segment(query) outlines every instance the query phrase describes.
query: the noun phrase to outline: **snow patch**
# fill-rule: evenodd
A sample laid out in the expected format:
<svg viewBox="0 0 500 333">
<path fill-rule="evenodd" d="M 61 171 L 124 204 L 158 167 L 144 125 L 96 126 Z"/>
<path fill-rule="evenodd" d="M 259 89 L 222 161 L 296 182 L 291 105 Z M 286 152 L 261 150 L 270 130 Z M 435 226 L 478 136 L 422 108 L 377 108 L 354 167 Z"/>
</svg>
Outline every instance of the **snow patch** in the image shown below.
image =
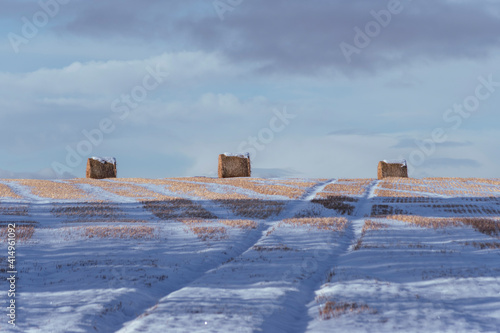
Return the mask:
<svg viewBox="0 0 500 333">
<path fill-rule="evenodd" d="M 116 159 L 113 157 L 91 157 L 91 159 L 98 161 L 101 163 L 109 163 L 117 165 L 116 164 Z"/>
<path fill-rule="evenodd" d="M 246 153 L 230 153 L 226 152 L 222 154 L 228 157 L 237 157 L 246 158 L 250 158 L 250 154 L 248 152 Z"/>
<path fill-rule="evenodd" d="M 384 160 L 382 161 L 388 164 L 400 164 L 403 166 L 401 167 L 407 166 L 407 163 L 405 159 L 402 159 L 398 160 Z"/>
</svg>

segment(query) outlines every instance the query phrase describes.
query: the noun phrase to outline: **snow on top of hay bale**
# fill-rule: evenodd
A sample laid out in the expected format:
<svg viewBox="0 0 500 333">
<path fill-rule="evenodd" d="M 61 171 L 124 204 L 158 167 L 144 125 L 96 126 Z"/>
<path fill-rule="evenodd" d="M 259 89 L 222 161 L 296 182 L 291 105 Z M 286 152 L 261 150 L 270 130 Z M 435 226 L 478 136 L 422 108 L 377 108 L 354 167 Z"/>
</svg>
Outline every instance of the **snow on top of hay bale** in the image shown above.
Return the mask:
<svg viewBox="0 0 500 333">
<path fill-rule="evenodd" d="M 115 158 L 103 157 L 105 158 L 99 157 L 93 157 L 88 159 L 86 173 L 86 178 L 100 179 L 109 178 L 117 178 L 117 166 Z"/>
<path fill-rule="evenodd" d="M 237 157 L 246 158 L 250 158 L 250 154 L 248 152 L 246 153 L 230 153 L 226 152 L 226 153 L 221 154 L 227 157 Z"/>
<path fill-rule="evenodd" d="M 100 162 L 101 163 L 106 163 L 116 164 L 116 158 L 112 157 L 91 157 L 92 160 L 95 160 Z"/>
<path fill-rule="evenodd" d="M 407 163 L 405 159 L 401 159 L 399 160 L 383 160 L 384 163 L 391 164 L 400 164 L 402 166 L 407 166 Z"/>
</svg>

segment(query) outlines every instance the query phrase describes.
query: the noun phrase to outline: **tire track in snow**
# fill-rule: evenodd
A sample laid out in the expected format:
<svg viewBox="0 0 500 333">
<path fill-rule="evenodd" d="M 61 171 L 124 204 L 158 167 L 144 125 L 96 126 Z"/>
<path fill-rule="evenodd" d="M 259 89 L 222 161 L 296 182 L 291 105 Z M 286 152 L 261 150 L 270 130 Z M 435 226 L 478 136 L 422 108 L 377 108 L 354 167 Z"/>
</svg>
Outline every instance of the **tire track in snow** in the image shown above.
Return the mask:
<svg viewBox="0 0 500 333">
<path fill-rule="evenodd" d="M 358 204 L 354 213 L 352 216 L 352 220 L 349 225 L 349 231 L 351 234 L 351 245 L 349 249 L 351 251 L 356 244 L 357 238 L 361 237 L 362 231 L 363 225 L 364 227 L 365 218 L 370 216 L 373 204 L 373 199 L 375 196 L 375 192 L 379 185 L 381 181 L 379 180 L 374 180 L 367 188 L 365 193 L 358 202 Z"/>
<path fill-rule="evenodd" d="M 382 231 L 371 231 L 363 236 L 363 249 L 355 252 L 354 247 L 361 236 L 365 221 L 371 218 L 371 208 L 383 200 L 374 194 L 382 181 L 373 181 L 356 210 L 350 227 L 351 245 L 339 258 L 338 275 L 331 284 L 320 286 L 315 293 L 326 298 L 317 305 L 312 297 L 309 304 L 309 322 L 307 327 L 299 332 L 312 332 L 323 331 L 332 325 L 338 325 L 339 329 L 345 331 L 381 332 L 394 330 L 397 322 L 397 330 L 440 331 L 444 330 L 455 331 L 490 331 L 479 325 L 486 323 L 491 324 L 481 316 L 481 320 L 462 320 L 471 314 L 463 308 L 472 309 L 470 303 L 461 308 L 466 302 L 461 302 L 465 296 L 459 290 L 470 283 L 473 289 L 477 286 L 472 282 L 474 275 L 491 277 L 485 271 L 490 268 L 483 260 L 476 264 L 469 259 L 470 252 L 463 245 L 463 240 L 475 239 L 471 230 L 459 231 L 461 229 L 440 230 L 412 226 L 408 223 L 384 218 L 381 222 L 388 226 Z M 337 302 L 348 301 L 369 306 L 371 318 L 345 315 L 331 320 L 322 320 L 314 316 L 318 316 L 318 310 L 329 300 Z M 452 285 L 456 299 L 445 291 L 444 285 Z M 410 216 L 422 208 L 416 206 L 414 211 L 409 210 Z M 398 313 L 396 318 L 391 318 L 391 313 Z M 425 293 L 426 297 L 421 297 L 418 293 Z"/>
<path fill-rule="evenodd" d="M 336 182 L 336 179 L 330 180 L 318 183 L 310 188 L 298 199 L 294 200 L 290 200 L 282 211 L 277 217 L 272 219 L 272 222 L 264 222 L 259 224 L 259 226 L 263 225 L 268 227 L 266 228 L 259 227 L 257 231 L 260 231 L 261 236 L 253 241 L 248 242 L 247 249 L 241 252 L 238 256 L 240 256 L 253 249 L 259 242 L 265 238 L 267 233 L 279 223 L 283 220 L 289 218 L 293 218 L 295 214 L 299 212 L 309 204 L 316 196 L 320 192 L 328 185 Z M 221 266 L 225 264 L 223 263 Z"/>
<path fill-rule="evenodd" d="M 220 255 L 211 256 L 204 252 L 209 250 L 205 243 L 201 243 L 193 234 L 194 243 L 189 247 L 191 255 L 177 263 L 185 268 L 179 270 L 178 274 L 184 278 L 174 282 L 171 278 L 162 283 L 156 281 L 154 289 L 146 288 L 135 292 L 129 291 L 125 296 L 125 300 L 120 297 L 109 303 L 100 304 L 106 309 L 114 309 L 119 304 L 119 311 L 113 310 L 100 315 L 96 321 L 93 315 L 84 313 L 84 320 L 92 323 L 96 330 L 113 331 L 121 328 L 124 323 L 134 319 L 136 315 L 130 316 L 134 313 L 140 314 L 155 305 L 162 296 L 181 288 L 195 280 L 210 270 L 216 267 L 233 255 L 238 255 L 247 248 L 242 248 L 234 240 L 223 245 L 222 241 L 218 244 Z M 185 239 L 184 233 L 185 225 L 180 222 L 176 223 L 168 222 L 168 226 L 164 226 L 161 219 L 145 208 L 138 198 L 119 195 L 102 187 L 89 184 L 74 184 L 95 199 L 103 200 L 119 209 L 124 215 L 113 221 L 113 225 L 122 225 L 119 219 L 142 219 L 150 221 L 145 225 L 152 225 L 169 232 L 169 239 Z M 48 211 L 49 219 L 61 223 L 63 218 L 52 216 L 51 208 L 63 204 L 93 204 L 91 202 L 68 200 L 57 200 L 47 199 L 33 195 L 26 186 L 15 184 L 17 191 L 28 197 L 30 205 L 41 202 Z M 114 278 L 129 278 L 126 268 L 116 269 L 110 266 L 110 271 L 105 274 Z M 150 259 L 151 249 L 145 249 L 134 255 L 132 250 L 130 256 L 138 261 Z M 110 286 L 110 281 L 108 286 L 103 285 L 104 290 L 119 290 L 128 286 L 123 284 Z M 158 247 L 158 253 L 172 251 L 168 241 L 165 247 Z M 126 246 L 120 242 L 115 245 L 119 252 L 126 250 Z M 93 226 L 106 226 L 110 222 L 101 221 L 92 223 Z M 245 236 L 242 231 L 237 238 L 248 237 L 248 232 Z M 252 238 L 259 238 L 258 231 L 252 230 L 256 235 Z M 175 243 L 172 247 L 176 248 L 183 245 Z M 133 305 L 127 305 L 130 299 L 133 299 Z M 72 222 L 72 226 L 80 225 Z M 176 263 L 170 262 L 170 267 Z M 114 260 L 119 258 L 110 257 Z M 189 261 L 189 265 L 184 264 Z M 160 193 L 163 191 L 154 191 Z"/>
<path fill-rule="evenodd" d="M 60 288 L 64 290 L 69 279 L 74 283 L 81 283 L 72 270 L 80 268 L 73 263 L 84 263 L 90 267 L 86 272 L 90 272 L 95 268 L 88 263 L 95 262 L 96 268 L 103 263 L 115 262 L 97 273 L 81 274 L 87 281 L 91 281 L 95 278 L 97 282 L 94 286 L 102 291 L 102 295 L 91 295 L 92 289 L 88 290 L 85 296 L 93 300 L 93 304 L 81 307 L 77 304 L 67 304 L 74 312 L 81 316 L 81 321 L 88 324 L 87 328 L 93 327 L 97 331 L 108 331 L 112 324 L 100 325 L 95 318 L 113 323 L 116 319 L 117 311 L 105 311 L 98 316 L 91 312 L 92 306 L 107 309 L 114 309 L 120 300 L 119 307 L 122 308 L 121 297 L 125 296 L 130 298 L 135 293 L 136 306 L 145 304 L 149 307 L 151 301 L 157 300 L 147 293 L 140 293 L 132 289 L 126 290 L 128 286 L 119 284 L 115 285 L 118 278 L 127 277 L 125 267 L 118 271 L 116 267 L 121 266 L 126 259 L 120 258 L 120 253 L 130 250 L 130 258 L 148 261 L 151 250 L 147 249 L 147 254 L 140 253 L 135 257 L 133 251 L 120 239 L 117 244 L 105 240 L 97 244 L 70 237 L 60 244 L 53 234 L 54 229 L 59 234 L 63 233 L 64 228 L 88 226 L 130 225 L 126 220 L 132 220 L 138 217 L 151 222 L 140 225 L 150 225 L 156 222 L 157 218 L 134 199 L 115 194 L 100 187 L 87 184 L 73 184 L 79 189 L 89 195 L 89 199 L 68 200 L 49 199 L 31 194 L 30 187 L 18 184 L 16 188 L 25 196 L 29 198 L 29 204 L 37 209 L 33 215 L 37 217 L 44 230 L 34 233 L 38 238 L 42 237 L 47 247 L 39 252 L 24 250 L 24 261 L 29 269 L 34 269 L 30 265 L 42 262 L 43 271 L 38 273 L 39 288 L 43 290 L 56 281 L 60 284 Z M 95 200 L 104 202 L 113 206 L 121 215 L 114 218 L 107 217 L 101 218 L 89 214 L 88 222 L 83 216 L 84 221 L 71 221 L 62 213 L 60 217 L 52 209 L 68 206 L 82 207 L 96 205 Z M 31 290 L 26 292 L 31 301 L 42 303 L 41 307 L 49 314 L 56 307 L 51 303 L 58 304 L 64 301 L 57 290 L 49 297 L 43 297 Z M 113 247 L 113 253 L 103 259 L 101 251 L 108 250 Z M 122 312 L 134 310 L 128 308 L 124 299 Z M 57 180 L 57 182 L 74 185 L 68 181 Z M 36 314 L 43 318 L 48 315 L 42 311 L 42 315 Z M 37 257 L 43 252 L 42 261 Z M 65 278 L 55 279 L 58 275 Z M 55 263 L 59 264 L 54 270 Z M 26 330 L 26 326 L 20 330 Z M 103 276 L 102 280 L 97 278 Z"/>
<path fill-rule="evenodd" d="M 353 251 L 358 239 L 361 235 L 365 220 L 370 215 L 373 204 L 373 199 L 375 196 L 375 191 L 381 181 L 375 180 L 366 187 L 364 195 L 358 201 L 353 214 L 348 217 L 349 222 L 340 241 L 339 251 L 333 255 L 330 259 L 325 261 L 322 267 L 322 274 L 316 274 L 316 280 L 307 287 L 308 297 L 303 297 L 306 301 L 301 305 L 302 311 L 301 316 L 296 318 L 296 323 L 294 329 L 288 332 L 306 332 L 309 323 L 312 319 L 308 312 L 309 308 L 308 305 L 315 302 L 316 291 L 320 289 L 324 282 L 321 278 L 326 276 L 337 264 L 341 256 Z"/>
<path fill-rule="evenodd" d="M 293 201 L 287 205 L 283 211 L 283 214 L 280 214 L 279 218 L 281 220 L 294 217 L 296 213 L 300 212 L 301 209 L 306 207 L 316 196 L 319 193 L 328 185 L 336 183 L 338 179 L 332 179 L 319 183 L 315 185 L 308 190 L 295 202 Z"/>
<path fill-rule="evenodd" d="M 248 243 L 254 244 L 259 238 L 266 223 L 260 223 L 256 230 L 246 231 L 241 231 L 241 235 L 238 236 L 238 240 L 245 239 L 242 243 L 234 240 L 225 247 L 220 249 L 221 254 L 223 251 L 225 255 L 211 256 L 206 260 L 204 259 L 197 265 L 187 267 L 183 273 L 184 278 L 181 282 L 173 283 L 171 279 L 166 280 L 162 283 L 157 283 L 157 288 L 146 293 L 137 294 L 137 304 L 128 310 L 122 310 L 136 313 L 137 315 L 132 318 L 127 316 L 121 318 L 105 316 L 101 319 L 114 320 L 113 325 L 105 328 L 107 329 L 120 330 L 124 324 L 131 321 L 145 313 L 165 296 L 183 288 L 212 270 L 224 264 L 228 259 L 228 257 L 236 257 L 240 255 L 248 249 L 248 245 L 241 245 Z M 144 208 L 139 199 L 132 197 L 125 197 L 109 191 L 101 187 L 88 184 L 78 184 L 78 186 L 88 193 L 105 200 L 120 207 L 126 206 L 127 210 L 136 214 L 138 208 L 142 213 L 156 223 L 162 220 L 154 215 L 152 212 Z M 220 218 L 239 219 L 242 218 L 234 214 L 227 208 L 220 205 L 215 205 L 209 200 L 198 198 L 191 196 L 169 191 L 160 185 L 130 183 L 130 185 L 135 185 L 160 194 L 173 196 L 193 201 L 193 203 L 197 203 L 205 209 Z M 204 250 L 202 249 L 192 254 L 198 257 L 204 256 Z M 185 225 L 178 221 L 179 228 L 184 229 Z M 159 285 L 168 285 L 168 288 L 162 287 Z M 222 211 L 228 211 L 223 213 L 224 217 L 220 215 Z M 112 311 L 109 315 L 113 316 Z M 201 247 L 205 247 L 204 243 Z M 167 246 L 164 250 L 168 250 Z"/>
<path fill-rule="evenodd" d="M 295 323 L 285 330 L 287 332 L 305 332 L 311 318 L 308 312 L 309 308 L 308 305 L 315 301 L 316 292 L 324 282 L 325 277 L 336 265 L 340 257 L 352 251 L 358 238 L 361 234 L 365 219 L 370 215 L 373 203 L 371 198 L 375 197 L 375 191 L 380 181 L 375 180 L 367 186 L 364 194 L 358 201 L 354 213 L 347 217 L 349 221 L 343 235 L 338 242 L 340 246 L 336 249 L 332 247 L 330 251 L 335 253 L 324 260 L 318 263 L 318 268 L 313 276 L 299 289 L 300 295 L 287 299 L 288 304 L 293 301 L 297 302 L 297 313 L 295 317 L 289 315 L 278 318 L 274 317 L 269 320 L 262 326 L 262 330 L 266 332 L 277 331 L 281 330 L 274 324 L 285 321 L 292 321 Z M 333 244 L 327 244 L 331 247 Z"/>
<path fill-rule="evenodd" d="M 245 248 L 228 263 L 222 263 L 217 267 L 206 271 L 204 274 L 197 276 L 196 281 L 188 281 L 182 286 L 180 286 L 175 290 L 161 298 L 155 308 L 164 306 L 168 308 L 169 299 L 175 298 L 175 295 L 183 292 L 189 295 L 195 294 L 196 297 L 201 293 L 188 291 L 191 289 L 196 289 L 196 285 L 203 283 L 203 280 L 210 280 L 213 275 L 222 271 L 231 275 L 235 268 L 227 268 L 228 264 L 234 263 L 239 261 L 246 262 L 245 254 L 252 252 L 249 256 L 255 255 L 254 247 L 265 239 L 268 232 L 276 225 L 286 218 L 291 218 L 298 212 L 307 207 L 311 200 L 328 185 L 334 183 L 336 180 L 329 180 L 324 182 L 318 183 L 310 188 L 298 199 L 288 202 L 282 212 L 276 217 L 266 223 L 260 223 L 264 228 L 260 227 L 257 231 L 245 237 Z M 126 323 L 121 331 L 128 332 L 146 330 L 151 329 L 151 323 L 143 321 L 150 321 L 156 312 L 155 309 L 150 309 L 138 317 L 139 319 Z M 239 279 L 222 279 L 222 281 L 231 281 Z M 193 307 L 199 303 L 193 302 Z M 212 285 L 218 285 L 212 281 Z M 184 299 L 181 303 L 187 303 Z M 225 293 L 221 289 L 221 294 Z M 164 317 L 160 313 L 159 317 Z M 194 310 L 201 312 L 203 310 Z"/>
</svg>

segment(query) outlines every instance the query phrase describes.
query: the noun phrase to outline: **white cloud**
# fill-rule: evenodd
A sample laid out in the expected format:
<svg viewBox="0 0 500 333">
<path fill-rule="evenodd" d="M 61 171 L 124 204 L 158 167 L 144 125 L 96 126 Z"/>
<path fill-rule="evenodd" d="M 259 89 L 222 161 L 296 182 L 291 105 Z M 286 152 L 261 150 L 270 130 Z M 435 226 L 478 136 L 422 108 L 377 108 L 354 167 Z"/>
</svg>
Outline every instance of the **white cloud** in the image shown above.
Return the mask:
<svg viewBox="0 0 500 333">
<path fill-rule="evenodd" d="M 178 53 L 167 53 L 145 59 L 126 61 L 93 61 L 84 63 L 76 62 L 62 68 L 42 68 L 32 72 L 24 73 L 0 73 L 0 86 L 5 87 L 0 93 L 5 104 L 12 100 L 22 100 L 25 105 L 34 107 L 39 102 L 56 104 L 60 106 L 71 106 L 72 101 L 108 100 L 110 102 L 122 94 L 130 93 L 133 86 L 142 85 L 146 76 L 152 76 L 154 72 L 158 75 L 167 75 L 163 78 L 165 85 L 159 89 L 165 89 L 170 85 L 179 85 L 197 83 L 210 79 L 215 73 L 219 78 L 239 72 L 220 56 L 214 53 L 194 52 L 180 52 Z M 230 105 L 231 100 L 222 100 Z M 20 109 L 25 112 L 29 107 Z M 9 112 L 17 112 L 20 110 L 12 110 Z M 154 78 L 149 82 L 153 82 Z"/>
</svg>

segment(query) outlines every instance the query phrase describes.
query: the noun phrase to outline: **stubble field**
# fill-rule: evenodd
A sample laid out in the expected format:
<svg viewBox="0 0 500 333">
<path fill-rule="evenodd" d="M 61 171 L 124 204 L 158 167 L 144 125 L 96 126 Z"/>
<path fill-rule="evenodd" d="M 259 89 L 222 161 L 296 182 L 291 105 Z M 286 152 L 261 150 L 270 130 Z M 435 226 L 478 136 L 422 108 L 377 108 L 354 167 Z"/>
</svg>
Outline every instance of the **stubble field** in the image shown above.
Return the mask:
<svg viewBox="0 0 500 333">
<path fill-rule="evenodd" d="M 334 330 L 355 332 L 496 331 L 500 323 L 500 179 L 433 178 L 423 179 L 262 179 L 254 178 L 220 179 L 200 177 L 165 179 L 66 180 L 62 181 L 28 180 L 0 180 L 0 267 L 2 316 L 0 332 L 329 332 Z M 8 224 L 16 224 L 16 327 L 8 323 L 9 285 Z"/>
</svg>

